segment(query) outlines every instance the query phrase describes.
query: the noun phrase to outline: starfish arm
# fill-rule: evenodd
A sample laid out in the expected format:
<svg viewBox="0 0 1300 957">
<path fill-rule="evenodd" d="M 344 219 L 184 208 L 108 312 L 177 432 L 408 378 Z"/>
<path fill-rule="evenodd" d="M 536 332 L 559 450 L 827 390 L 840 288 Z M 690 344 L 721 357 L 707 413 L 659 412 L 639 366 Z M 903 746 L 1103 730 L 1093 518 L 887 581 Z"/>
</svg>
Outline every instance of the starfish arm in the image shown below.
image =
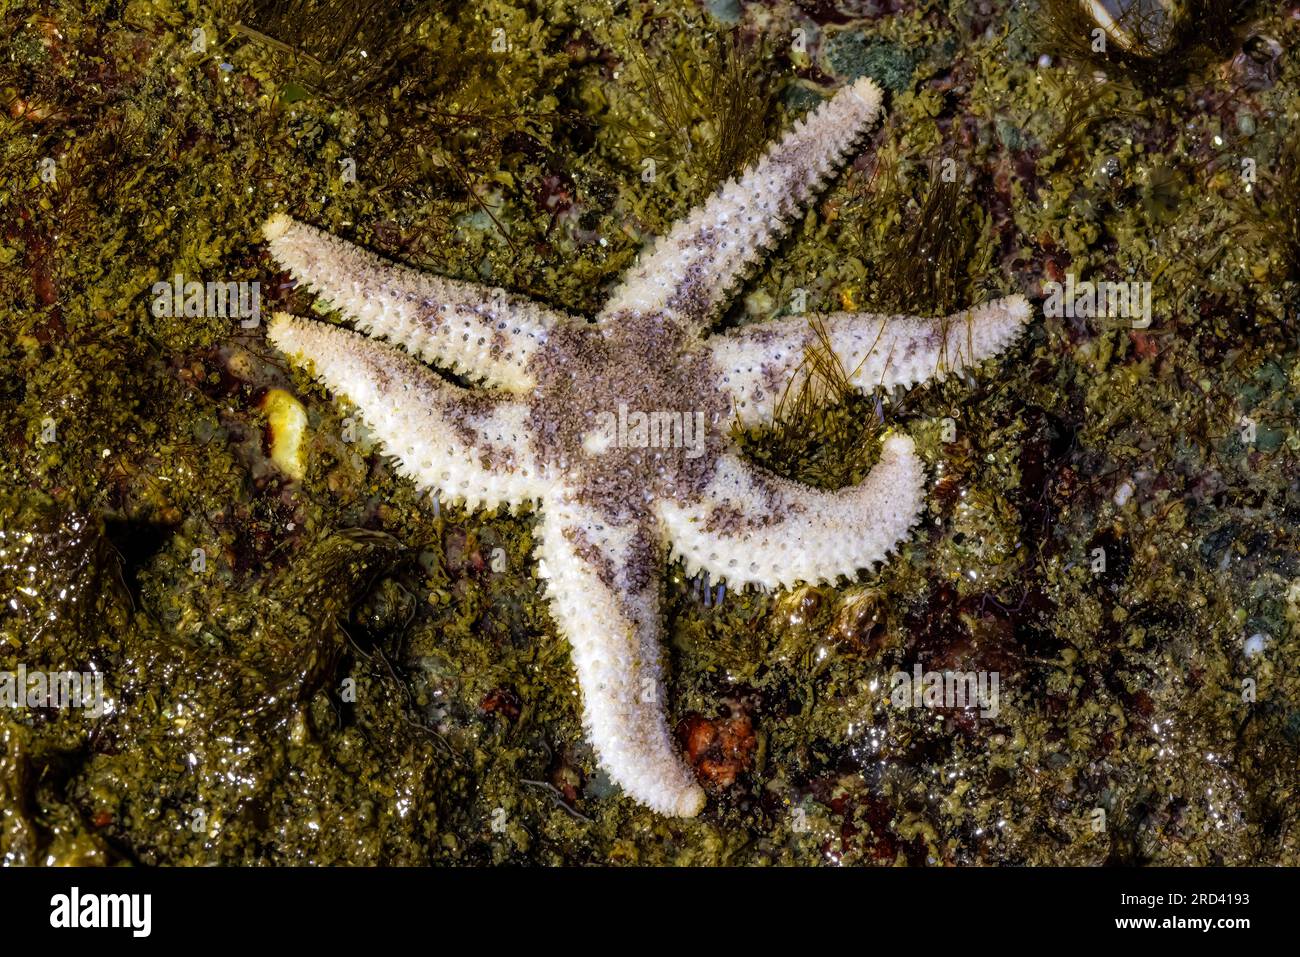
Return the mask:
<svg viewBox="0 0 1300 957">
<path fill-rule="evenodd" d="M 665 499 L 659 501 L 659 514 L 675 556 L 683 559 L 690 574 L 703 572 L 737 586 L 789 587 L 799 582 L 833 582 L 839 575 L 849 576 L 882 560 L 906 536 L 919 517 L 923 505 L 924 471 L 910 438 L 897 434 L 885 440 L 879 462 L 858 486 L 823 492 L 765 472 L 729 452 L 721 456 L 716 474 L 699 504 L 685 505 Z"/>
<path fill-rule="evenodd" d="M 396 457 L 400 472 L 424 489 L 439 491 L 444 500 L 472 508 L 506 506 L 511 509 L 542 497 L 551 485 L 533 448 L 526 425 L 528 413 L 525 405 L 507 398 L 461 388 L 446 381 L 399 350 L 346 329 L 276 313 L 268 327 L 268 339 L 298 364 L 306 366 L 332 391 L 346 396 L 358 409 L 386 451 Z"/>
<path fill-rule="evenodd" d="M 853 388 L 863 390 L 900 385 L 907 387 L 934 377 L 939 378 L 1003 351 L 1016 339 L 1032 314 L 1026 297 L 1014 294 L 941 319 L 854 313 L 839 313 L 762 323 L 707 340 L 723 388 L 730 394 L 739 423 L 745 427 L 772 423 L 785 393 L 797 394 L 811 372 L 805 353 L 811 347 L 829 347 Z M 819 378 L 814 378 L 813 387 L 825 385 Z"/>
<path fill-rule="evenodd" d="M 389 339 L 428 361 L 499 388 L 522 393 L 534 387 L 533 379 L 526 366 L 546 340 L 550 329 L 570 320 L 564 315 L 504 290 L 441 278 L 389 262 L 368 251 L 278 213 L 263 226 L 272 255 L 299 281 L 355 319 L 361 331 Z"/>
<path fill-rule="evenodd" d="M 584 726 L 602 767 L 628 795 L 661 814 L 694 817 L 705 804 L 705 795 L 673 748 L 664 712 L 659 632 L 662 549 L 652 529 L 609 525 L 594 512 L 566 496 L 554 495 L 542 501 L 538 573 L 546 582 L 547 596 L 559 629 L 567 637 L 582 693 Z"/>
<path fill-rule="evenodd" d="M 880 112 L 881 90 L 867 77 L 844 89 L 801 120 L 737 179 L 728 180 L 702 207 L 698 207 L 644 252 L 626 279 L 616 288 L 600 318 L 612 321 L 628 311 L 646 314 L 665 312 L 702 331 L 715 309 L 726 301 L 744 274 L 785 231 L 792 220 L 811 199 Z"/>
</svg>

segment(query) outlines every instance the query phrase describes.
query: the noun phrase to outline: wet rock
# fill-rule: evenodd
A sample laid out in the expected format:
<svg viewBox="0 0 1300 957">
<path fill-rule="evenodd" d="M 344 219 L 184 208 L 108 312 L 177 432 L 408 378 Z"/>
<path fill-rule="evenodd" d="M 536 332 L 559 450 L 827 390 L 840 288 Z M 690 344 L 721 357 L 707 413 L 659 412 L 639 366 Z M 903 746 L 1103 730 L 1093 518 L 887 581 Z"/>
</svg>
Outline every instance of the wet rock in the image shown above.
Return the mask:
<svg viewBox="0 0 1300 957">
<path fill-rule="evenodd" d="M 5 605 L 0 613 L 0 664 L 7 660 L 9 654 L 19 650 L 29 664 L 40 662 L 61 668 L 88 661 L 94 653 L 105 654 L 114 650 L 130 619 L 131 599 L 124 585 L 120 556 L 106 534 L 103 519 L 89 509 L 65 509 L 50 498 L 34 493 L 0 496 L 0 595 Z"/>
<path fill-rule="evenodd" d="M 38 833 L 32 817 L 32 783 L 24 729 L 6 724 L 0 731 L 0 863 L 9 866 L 29 866 L 38 863 Z"/>
<path fill-rule="evenodd" d="M 1257 91 L 1270 89 L 1276 84 L 1281 72 L 1284 50 L 1278 41 L 1266 35 L 1257 33 L 1247 38 L 1240 51 L 1232 60 L 1232 70 L 1237 83 L 1248 90 Z"/>
<path fill-rule="evenodd" d="M 910 88 L 916 63 L 912 55 L 900 46 L 878 39 L 870 39 L 857 30 L 850 30 L 829 33 L 822 42 L 822 57 L 824 67 L 828 72 L 846 81 L 852 81 L 868 75 L 883 88 L 899 94 Z"/>
</svg>

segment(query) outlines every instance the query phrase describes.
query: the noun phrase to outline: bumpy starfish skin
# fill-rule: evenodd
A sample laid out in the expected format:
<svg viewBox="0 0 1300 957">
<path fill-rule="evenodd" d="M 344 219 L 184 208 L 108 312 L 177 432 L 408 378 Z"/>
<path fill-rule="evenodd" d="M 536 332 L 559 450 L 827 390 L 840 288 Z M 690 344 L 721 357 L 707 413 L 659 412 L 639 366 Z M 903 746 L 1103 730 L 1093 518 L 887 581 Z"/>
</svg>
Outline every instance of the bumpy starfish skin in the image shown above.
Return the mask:
<svg viewBox="0 0 1300 957">
<path fill-rule="evenodd" d="M 297 278 L 356 319 L 363 334 L 278 314 L 268 327 L 271 341 L 357 405 L 384 447 L 413 482 L 467 508 L 539 506 L 537 564 L 558 629 L 567 637 L 582 694 L 584 726 L 602 766 L 630 796 L 663 814 L 692 816 L 705 805 L 704 793 L 673 747 L 664 706 L 659 634 L 662 569 L 670 554 L 724 582 L 773 588 L 836 579 L 875 566 L 906 536 L 923 508 L 924 470 L 908 436 L 887 436 L 879 463 L 859 486 L 823 492 L 760 470 L 742 459 L 727 434 L 735 419 L 748 426 L 772 422 L 781 392 L 800 384 L 813 334 L 806 318 L 767 323 L 709 339 L 707 323 L 737 284 L 842 161 L 879 113 L 880 91 L 866 78 L 844 89 L 803 120 L 738 179 L 729 181 L 645 253 L 593 324 L 497 290 L 421 275 L 278 214 L 264 228 L 272 252 Z M 1027 300 L 1015 295 L 942 320 L 839 313 L 819 319 L 855 387 L 911 385 L 1000 352 L 1030 318 Z M 412 355 L 474 378 L 493 391 L 460 388 L 421 365 Z M 636 414 L 650 414 L 664 431 L 637 430 Z"/>
</svg>

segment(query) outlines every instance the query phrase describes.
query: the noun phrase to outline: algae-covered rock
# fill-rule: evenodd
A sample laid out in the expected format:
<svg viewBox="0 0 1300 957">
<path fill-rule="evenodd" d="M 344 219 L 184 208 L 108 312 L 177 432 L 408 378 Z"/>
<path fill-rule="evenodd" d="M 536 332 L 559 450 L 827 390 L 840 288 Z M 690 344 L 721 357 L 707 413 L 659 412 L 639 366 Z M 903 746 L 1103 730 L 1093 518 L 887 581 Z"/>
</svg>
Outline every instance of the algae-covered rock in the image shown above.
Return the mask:
<svg viewBox="0 0 1300 957">
<path fill-rule="evenodd" d="M 916 64 L 916 57 L 902 46 L 884 39 L 870 37 L 854 28 L 827 33 L 822 42 L 822 58 L 825 69 L 838 78 L 849 81 L 868 75 L 885 89 L 899 94 L 910 88 Z"/>
</svg>

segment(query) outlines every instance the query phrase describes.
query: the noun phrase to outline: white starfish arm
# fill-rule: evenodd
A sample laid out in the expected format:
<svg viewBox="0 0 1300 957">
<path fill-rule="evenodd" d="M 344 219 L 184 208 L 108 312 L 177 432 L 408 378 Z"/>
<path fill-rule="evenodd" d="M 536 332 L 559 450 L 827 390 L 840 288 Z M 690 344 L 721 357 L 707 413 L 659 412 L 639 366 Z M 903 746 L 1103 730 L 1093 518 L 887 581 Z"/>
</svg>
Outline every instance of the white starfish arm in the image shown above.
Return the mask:
<svg viewBox="0 0 1300 957">
<path fill-rule="evenodd" d="M 552 486 L 529 438 L 527 406 L 517 401 L 454 386 L 397 349 L 345 329 L 280 313 L 268 325 L 268 340 L 297 363 L 308 367 L 331 391 L 343 395 L 356 405 L 386 451 L 396 457 L 400 472 L 422 488 L 441 491 L 442 499 L 472 508 L 515 507 L 543 496 Z"/>
<path fill-rule="evenodd" d="M 723 388 L 730 394 L 739 423 L 745 427 L 772 423 L 784 394 L 797 394 L 810 372 L 804 356 L 811 345 L 828 345 L 854 388 L 865 390 L 911 385 L 958 370 L 1004 350 L 1016 339 L 1031 316 L 1030 304 L 1023 295 L 1012 295 L 940 319 L 848 313 L 793 318 L 758 324 L 707 340 Z M 819 324 L 827 337 L 821 341 L 814 326 Z M 824 384 L 814 376 L 813 388 Z"/>
<path fill-rule="evenodd" d="M 567 637 L 582 693 L 584 725 L 602 767 L 629 796 L 662 814 L 692 817 L 705 805 L 704 793 L 674 749 L 665 716 L 661 661 L 659 596 L 663 557 L 654 529 L 610 525 L 591 510 L 557 494 L 542 502 L 538 575 L 546 580 L 547 596 L 560 631 Z"/>
<path fill-rule="evenodd" d="M 703 572 L 736 586 L 790 587 L 799 582 L 832 582 L 839 576 L 849 576 L 880 561 L 908 534 L 922 510 L 925 473 L 910 438 L 895 434 L 885 440 L 879 461 L 861 484 L 833 491 L 820 491 L 767 473 L 729 452 L 721 456 L 716 473 L 699 504 L 683 505 L 664 498 L 657 507 L 675 556 L 683 559 L 690 573 Z"/>
<path fill-rule="evenodd" d="M 526 367 L 556 324 L 569 321 L 565 315 L 503 290 L 433 276 L 389 262 L 368 251 L 278 213 L 263 226 L 272 255 L 295 277 L 338 309 L 355 318 L 359 329 L 369 334 L 385 337 L 426 360 L 498 388 L 524 393 L 535 384 Z"/>
<path fill-rule="evenodd" d="M 615 321 L 620 314 L 630 311 L 642 314 L 666 312 L 702 330 L 716 308 L 726 301 L 744 274 L 782 234 L 879 114 L 881 90 L 867 77 L 840 91 L 799 122 L 738 179 L 729 180 L 703 205 L 696 208 L 649 248 L 614 292 L 599 318 Z"/>
</svg>

